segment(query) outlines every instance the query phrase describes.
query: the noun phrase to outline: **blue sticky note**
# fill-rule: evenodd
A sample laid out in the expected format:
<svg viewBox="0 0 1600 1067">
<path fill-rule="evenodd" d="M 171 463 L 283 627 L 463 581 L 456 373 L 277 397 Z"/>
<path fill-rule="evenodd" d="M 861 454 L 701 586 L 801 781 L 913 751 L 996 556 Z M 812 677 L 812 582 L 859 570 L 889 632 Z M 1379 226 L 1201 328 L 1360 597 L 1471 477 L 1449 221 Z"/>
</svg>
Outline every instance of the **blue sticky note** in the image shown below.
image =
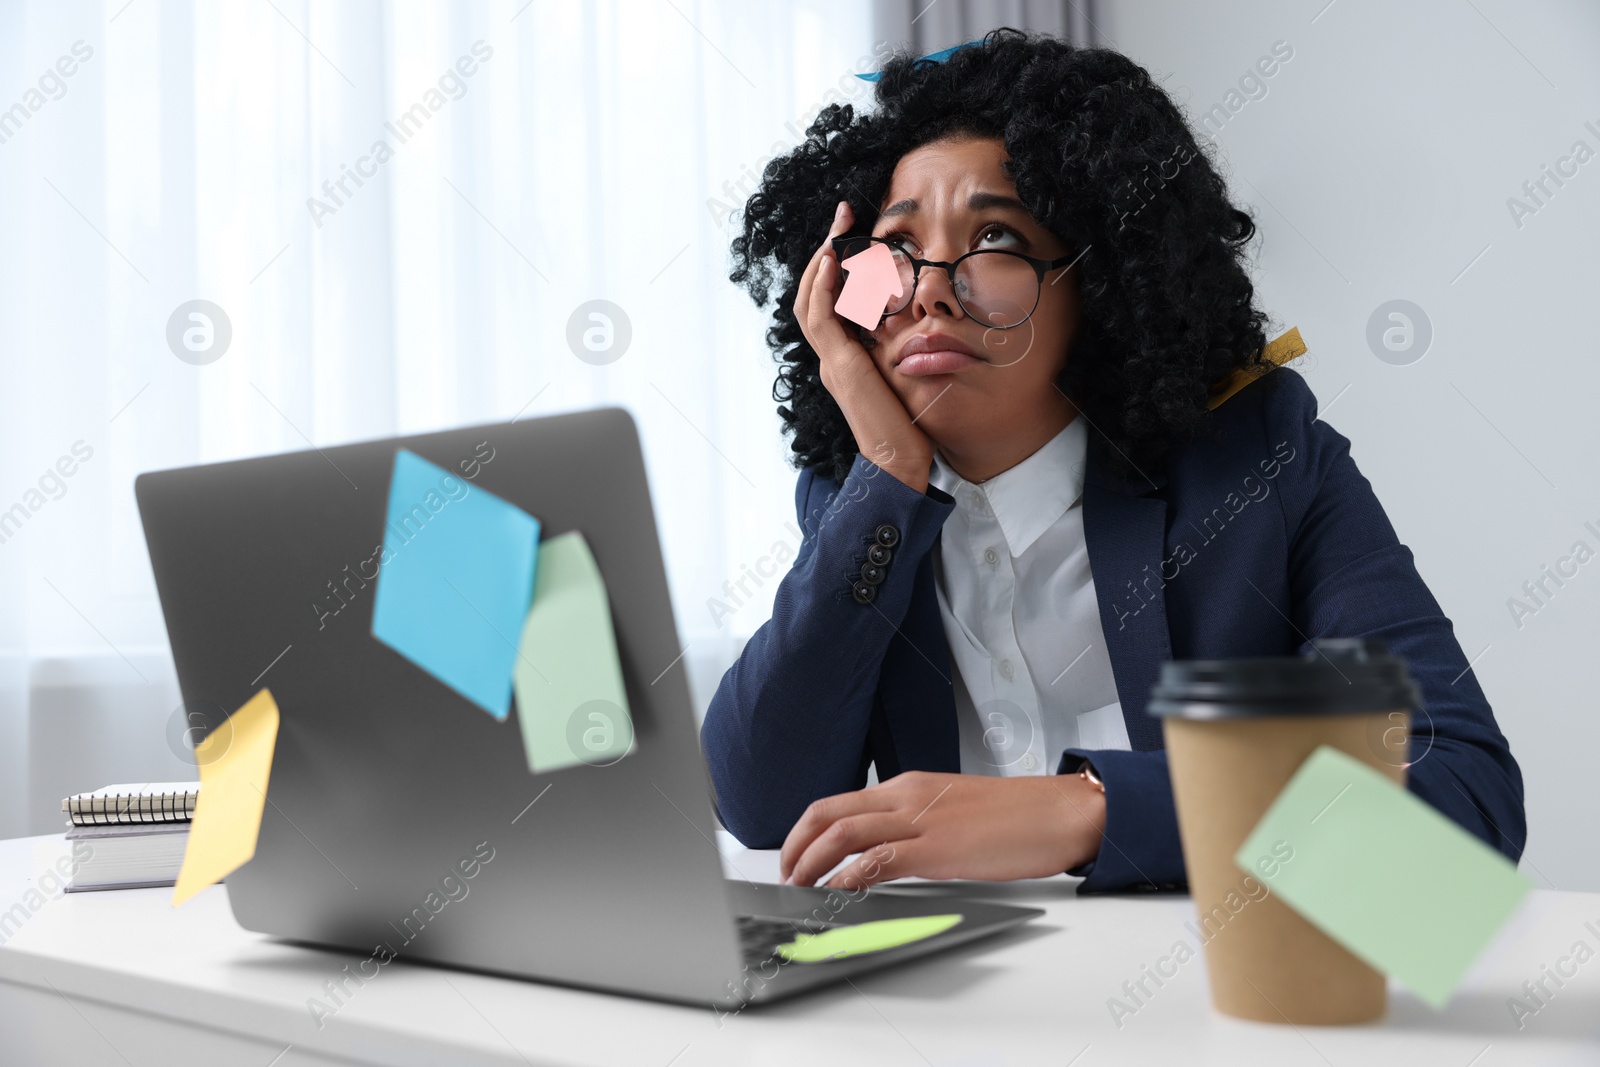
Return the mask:
<svg viewBox="0 0 1600 1067">
<path fill-rule="evenodd" d="M 532 600 L 540 523 L 520 508 L 407 450 L 398 450 L 394 463 L 373 616 L 373 636 L 495 717 L 504 720 L 509 713 L 518 640 Z"/>
<path fill-rule="evenodd" d="M 961 49 L 983 44 L 982 40 L 975 40 L 928 54 L 918 58 L 917 63 L 927 62 L 936 63 L 943 63 L 954 53 Z M 879 81 L 882 75 L 881 71 L 866 73 L 859 73 L 854 75 L 863 81 L 875 82 Z"/>
</svg>

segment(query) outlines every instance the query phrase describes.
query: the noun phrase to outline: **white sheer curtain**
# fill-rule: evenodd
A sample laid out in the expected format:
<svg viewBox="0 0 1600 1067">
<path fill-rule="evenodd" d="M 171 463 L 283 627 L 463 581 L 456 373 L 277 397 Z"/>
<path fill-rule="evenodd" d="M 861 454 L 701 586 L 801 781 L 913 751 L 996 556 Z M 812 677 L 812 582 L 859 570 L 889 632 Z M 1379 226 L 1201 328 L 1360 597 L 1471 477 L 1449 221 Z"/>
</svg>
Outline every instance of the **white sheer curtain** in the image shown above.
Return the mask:
<svg viewBox="0 0 1600 1067">
<path fill-rule="evenodd" d="M 746 584 L 730 616 L 707 604 L 783 541 L 792 549 L 792 482 L 770 395 L 774 367 L 761 339 L 765 320 L 727 280 L 728 208 L 740 204 L 777 145 L 790 144 L 824 102 L 868 97 L 853 71 L 875 68 L 868 5 L 839 0 L 770 4 L 676 0 L 402 4 L 311 2 L 59 4 L 43 0 L 0 7 L 0 475 L 0 836 L 55 829 L 60 796 L 115 780 L 193 776 L 168 728 L 179 701 L 132 493 L 133 477 L 146 470 L 609 404 L 626 406 L 641 424 L 680 627 L 701 704 L 748 632 L 766 618 L 776 579 Z M 608 366 L 581 362 L 566 344 L 568 317 L 589 299 L 614 301 L 631 321 L 632 345 Z M 178 359 L 167 343 L 168 318 L 195 298 L 221 306 L 233 330 L 228 350 L 205 366 Z"/>
</svg>

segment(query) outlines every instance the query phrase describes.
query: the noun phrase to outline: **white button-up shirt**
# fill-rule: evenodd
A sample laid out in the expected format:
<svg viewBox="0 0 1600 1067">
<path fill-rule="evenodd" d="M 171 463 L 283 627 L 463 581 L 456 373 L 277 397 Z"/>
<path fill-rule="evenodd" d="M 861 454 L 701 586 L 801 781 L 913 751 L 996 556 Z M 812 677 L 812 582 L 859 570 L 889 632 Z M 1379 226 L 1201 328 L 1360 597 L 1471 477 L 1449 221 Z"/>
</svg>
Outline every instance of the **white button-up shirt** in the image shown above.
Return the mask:
<svg viewBox="0 0 1600 1067">
<path fill-rule="evenodd" d="M 1130 749 L 1103 631 L 1085 542 L 1081 506 L 1088 434 L 1083 418 L 1076 419 L 1029 458 L 981 484 L 967 483 L 936 454 L 929 481 L 954 497 L 957 505 L 945 522 L 935 553 L 936 588 L 944 628 L 951 653 L 963 773 L 1013 776 L 1055 773 L 1065 748 Z"/>
</svg>

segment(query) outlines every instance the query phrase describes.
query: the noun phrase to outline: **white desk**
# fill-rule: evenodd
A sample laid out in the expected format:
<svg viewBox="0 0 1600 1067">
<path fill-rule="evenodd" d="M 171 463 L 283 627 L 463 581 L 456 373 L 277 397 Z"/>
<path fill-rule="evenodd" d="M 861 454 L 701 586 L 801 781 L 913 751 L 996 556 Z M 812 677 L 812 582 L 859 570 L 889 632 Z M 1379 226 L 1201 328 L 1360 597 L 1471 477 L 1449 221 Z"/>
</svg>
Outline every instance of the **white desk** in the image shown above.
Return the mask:
<svg viewBox="0 0 1600 1067">
<path fill-rule="evenodd" d="M 1447 1011 L 1437 1014 L 1401 988 L 1392 985 L 1389 1016 L 1381 1025 L 1355 1028 L 1295 1028 L 1234 1021 L 1210 1010 L 1203 961 L 1190 960 L 1118 1028 L 1107 1002 L 1182 937 L 1193 912 L 1188 897 L 1077 898 L 1074 879 L 1063 877 L 1020 883 L 923 884 L 919 892 L 959 892 L 1043 906 L 1049 913 L 1020 930 L 789 1001 L 719 1019 L 713 1012 L 392 961 L 318 1031 L 305 1003 L 343 966 L 361 957 L 282 944 L 238 928 L 221 886 L 208 889 L 181 910 L 168 907 L 169 889 L 63 895 L 28 913 L 0 950 L 0 1064 L 303 1067 L 308 1064 L 751 1065 L 854 1063 L 948 1067 L 1135 1064 L 1270 1064 L 1485 1067 L 1507 1064 L 1600 1064 L 1600 957 L 1588 960 L 1518 1032 L 1506 1000 L 1583 940 L 1600 952 L 1600 894 L 1539 892 L 1484 956 Z M 24 898 L 36 872 L 62 846 L 56 837 L 0 841 L 0 914 Z M 751 853 L 726 842 L 725 856 L 732 876 L 776 880 L 776 853 Z"/>
</svg>

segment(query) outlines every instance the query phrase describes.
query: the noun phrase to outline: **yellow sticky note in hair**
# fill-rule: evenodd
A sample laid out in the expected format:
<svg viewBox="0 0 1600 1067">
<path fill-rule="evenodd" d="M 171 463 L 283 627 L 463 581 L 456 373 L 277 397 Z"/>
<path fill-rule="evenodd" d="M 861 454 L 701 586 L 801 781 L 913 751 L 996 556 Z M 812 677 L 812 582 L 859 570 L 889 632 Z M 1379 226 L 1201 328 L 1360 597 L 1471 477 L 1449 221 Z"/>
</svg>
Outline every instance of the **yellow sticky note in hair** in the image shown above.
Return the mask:
<svg viewBox="0 0 1600 1067">
<path fill-rule="evenodd" d="M 182 867 L 174 887 L 172 905 L 181 905 L 197 893 L 227 876 L 254 857 L 279 725 L 279 710 L 269 690 L 264 688 L 215 728 L 194 749 L 201 782 Z"/>
<path fill-rule="evenodd" d="M 1268 344 L 1261 354 L 1276 366 L 1280 366 L 1307 353 L 1307 348 L 1295 326 Z M 1251 372 L 1235 371 L 1208 400 L 1208 409 L 1214 409 L 1251 382 L 1275 368 L 1268 368 Z"/>
</svg>

